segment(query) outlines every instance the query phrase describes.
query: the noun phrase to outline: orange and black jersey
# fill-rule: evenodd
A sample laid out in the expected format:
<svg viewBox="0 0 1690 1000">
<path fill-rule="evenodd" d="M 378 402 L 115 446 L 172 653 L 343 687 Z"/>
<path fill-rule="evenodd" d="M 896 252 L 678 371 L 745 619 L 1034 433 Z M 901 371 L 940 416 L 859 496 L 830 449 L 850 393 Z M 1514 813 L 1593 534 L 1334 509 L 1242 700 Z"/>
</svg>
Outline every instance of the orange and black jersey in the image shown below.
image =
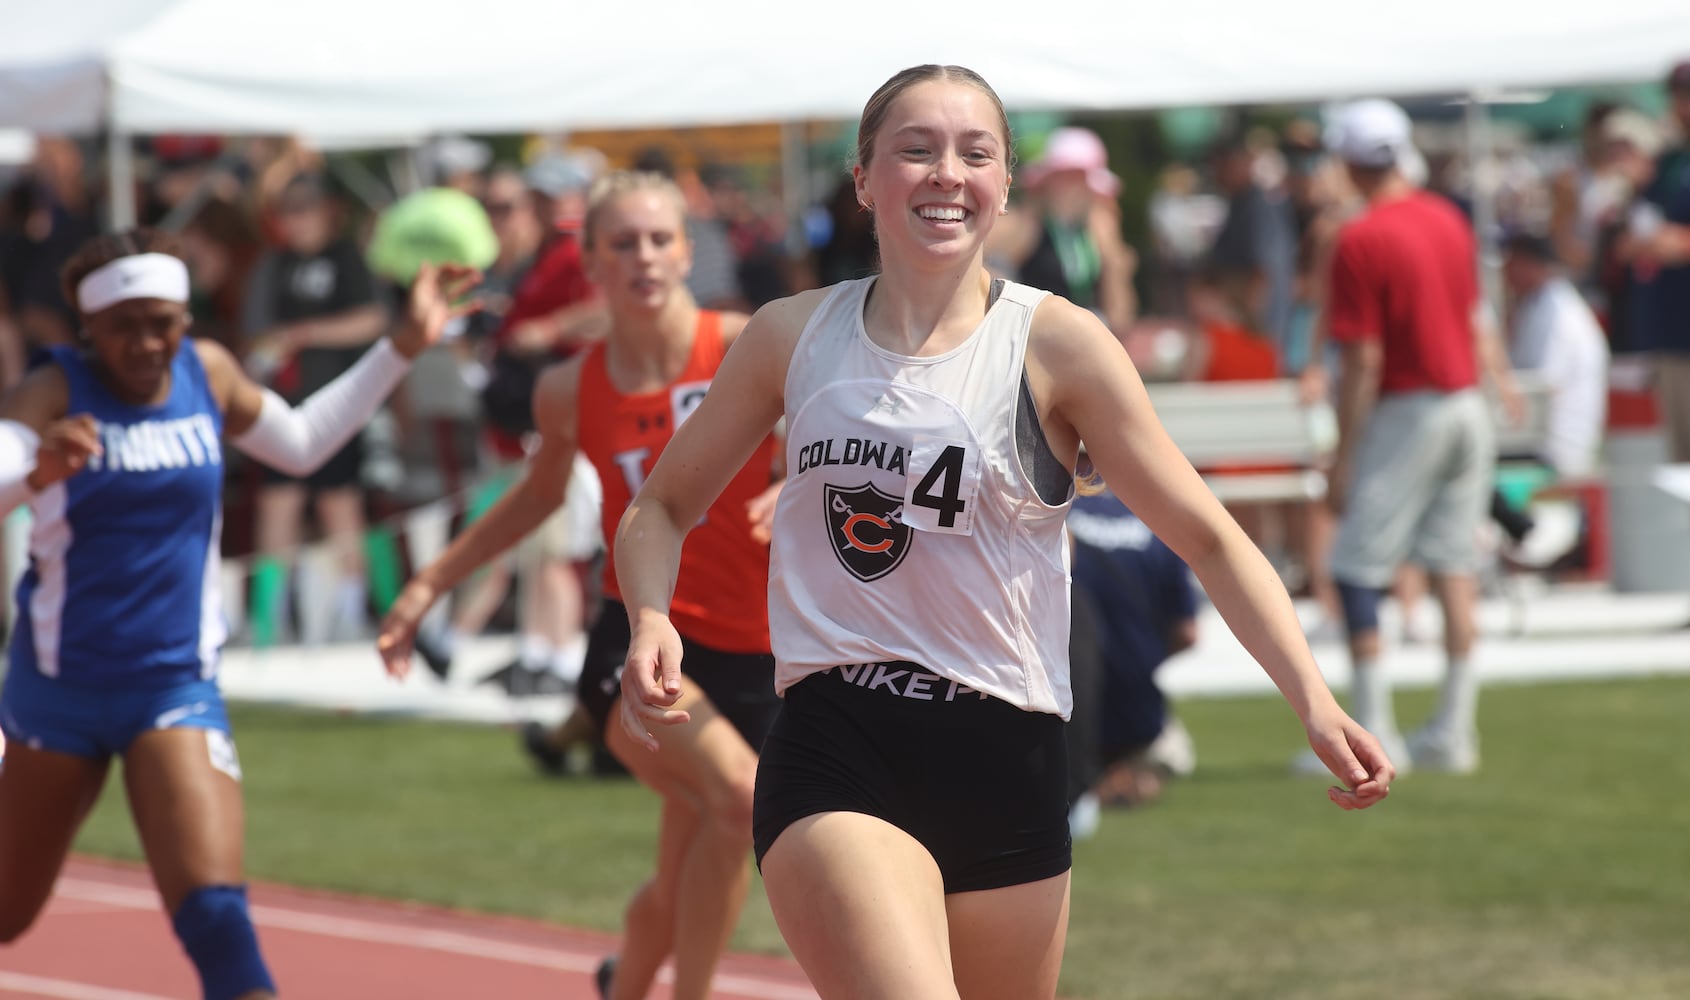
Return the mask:
<svg viewBox="0 0 1690 1000">
<path fill-rule="evenodd" d="M 697 323 L 691 354 L 682 374 L 664 388 L 650 393 L 626 394 L 615 389 L 608 375 L 605 344 L 595 344 L 583 360 L 578 395 L 579 449 L 593 464 L 603 484 L 603 527 L 609 556 L 604 581 L 606 596 L 620 600 L 614 569 L 614 539 L 621 518 L 676 429 L 699 404 L 726 352 L 720 314 L 702 310 Z M 767 604 L 769 547 L 752 538 L 747 503 L 771 485 L 776 443 L 772 435 L 764 440 L 685 540 L 670 617 L 678 632 L 691 640 L 725 652 L 768 652 L 770 648 Z"/>
</svg>

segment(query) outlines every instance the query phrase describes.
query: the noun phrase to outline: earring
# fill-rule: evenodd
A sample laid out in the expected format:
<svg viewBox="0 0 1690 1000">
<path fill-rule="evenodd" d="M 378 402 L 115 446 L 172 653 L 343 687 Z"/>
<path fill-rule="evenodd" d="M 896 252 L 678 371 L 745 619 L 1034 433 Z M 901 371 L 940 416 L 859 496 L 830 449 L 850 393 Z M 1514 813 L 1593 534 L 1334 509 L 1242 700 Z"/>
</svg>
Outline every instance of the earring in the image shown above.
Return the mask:
<svg viewBox="0 0 1690 1000">
<path fill-rule="evenodd" d="M 872 204 L 865 200 L 859 199 L 859 206 L 861 211 L 866 212 L 872 212 Z"/>
</svg>

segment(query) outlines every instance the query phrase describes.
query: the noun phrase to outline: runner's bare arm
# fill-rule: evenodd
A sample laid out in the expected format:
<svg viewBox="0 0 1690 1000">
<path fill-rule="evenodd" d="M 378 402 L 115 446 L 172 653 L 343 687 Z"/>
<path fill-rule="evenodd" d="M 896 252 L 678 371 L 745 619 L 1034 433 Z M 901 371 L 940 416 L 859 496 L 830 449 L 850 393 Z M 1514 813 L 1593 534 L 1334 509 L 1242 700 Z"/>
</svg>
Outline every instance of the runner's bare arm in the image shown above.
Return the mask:
<svg viewBox="0 0 1690 1000">
<path fill-rule="evenodd" d="M 631 616 L 642 610 L 667 611 L 678 566 L 680 544 L 688 526 L 696 523 L 783 415 L 785 374 L 798 335 L 822 294 L 806 293 L 765 305 L 734 340 L 702 403 L 690 418 L 678 428 L 621 521 L 616 542 L 618 581 Z"/>
<path fill-rule="evenodd" d="M 416 632 L 425 613 L 438 598 L 482 566 L 529 534 L 563 504 L 577 446 L 577 402 L 580 358 L 548 367 L 537 381 L 532 408 L 541 443 L 529 458 L 523 477 L 484 514 L 454 539 L 443 554 L 410 580 L 383 620 L 377 646 L 389 673 L 402 678 L 408 671 Z"/>
<path fill-rule="evenodd" d="M 769 487 L 747 502 L 747 512 L 753 538 L 767 545 L 772 539 L 773 516 L 785 476 L 784 419 L 777 422 L 773 432 L 777 440 L 771 470 Z M 731 347 L 746 327 L 750 317 L 739 312 L 723 312 L 721 316 L 722 339 L 725 345 Z"/>
<path fill-rule="evenodd" d="M 689 526 L 696 523 L 783 415 L 785 377 L 795 344 L 808 318 L 825 293 L 811 292 L 765 305 L 735 339 L 699 408 L 680 426 L 621 520 L 615 545 L 617 581 L 631 622 L 631 639 L 623 676 L 620 721 L 630 738 L 654 752 L 659 746 L 649 727 L 686 722 L 689 714 L 672 708 L 680 694 L 681 642 L 667 616 L 679 570 L 681 545 Z"/>
<path fill-rule="evenodd" d="M 1223 507 L 1163 429 L 1137 373 L 1119 341 L 1089 312 L 1061 300 L 1046 300 L 1036 315 L 1026 363 L 1031 387 L 1050 415 L 1043 423 L 1059 456 L 1073 456 L 1081 440 L 1097 470 L 1123 501 L 1191 567 L 1236 636 L 1269 675 L 1308 730 L 1311 744 L 1349 789 L 1332 789 L 1333 801 L 1346 809 L 1364 807 L 1384 797 L 1394 770 L 1375 739 L 1349 719 L 1334 699 L 1315 663 L 1286 590 L 1270 564 Z"/>
</svg>

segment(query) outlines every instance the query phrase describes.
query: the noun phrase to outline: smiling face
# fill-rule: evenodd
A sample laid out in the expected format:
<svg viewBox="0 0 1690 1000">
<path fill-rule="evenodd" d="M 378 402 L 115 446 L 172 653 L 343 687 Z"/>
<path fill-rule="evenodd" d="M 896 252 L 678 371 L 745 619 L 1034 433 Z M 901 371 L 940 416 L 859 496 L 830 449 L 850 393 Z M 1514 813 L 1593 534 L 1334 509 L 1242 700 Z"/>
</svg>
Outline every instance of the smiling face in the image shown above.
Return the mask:
<svg viewBox="0 0 1690 1000">
<path fill-rule="evenodd" d="M 588 274 L 604 293 L 613 313 L 654 313 L 660 311 L 681 291 L 691 265 L 691 250 L 685 234 L 684 209 L 677 192 L 664 187 L 634 187 L 597 200 L 589 210 L 585 232 Z"/>
<path fill-rule="evenodd" d="M 981 253 L 988 232 L 1006 204 L 1009 185 L 1009 138 L 996 97 L 980 86 L 962 79 L 938 78 L 910 84 L 884 105 L 884 116 L 863 145 L 862 162 L 853 171 L 858 199 L 873 210 L 883 256 L 910 264 L 953 264 Z"/>
<path fill-rule="evenodd" d="M 190 324 L 187 308 L 181 303 L 159 299 L 133 299 L 120 302 L 84 318 L 90 348 L 107 379 L 109 388 L 124 402 L 140 405 L 157 402 L 160 395 L 166 391 L 170 367 Z"/>
</svg>

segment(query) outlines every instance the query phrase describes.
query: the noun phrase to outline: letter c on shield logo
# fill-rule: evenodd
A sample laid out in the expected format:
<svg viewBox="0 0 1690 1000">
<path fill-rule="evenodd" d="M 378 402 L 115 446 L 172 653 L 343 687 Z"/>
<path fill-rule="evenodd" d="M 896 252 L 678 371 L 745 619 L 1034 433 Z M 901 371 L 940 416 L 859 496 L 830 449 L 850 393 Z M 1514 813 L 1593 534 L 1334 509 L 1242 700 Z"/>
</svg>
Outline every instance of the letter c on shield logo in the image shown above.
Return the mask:
<svg viewBox="0 0 1690 1000">
<path fill-rule="evenodd" d="M 829 484 L 824 487 L 830 538 L 834 552 L 844 567 L 853 575 L 866 582 L 881 578 L 896 569 L 908 551 L 913 530 L 902 522 L 903 498 L 884 493 L 868 482 L 856 488 L 847 490 Z"/>
</svg>

